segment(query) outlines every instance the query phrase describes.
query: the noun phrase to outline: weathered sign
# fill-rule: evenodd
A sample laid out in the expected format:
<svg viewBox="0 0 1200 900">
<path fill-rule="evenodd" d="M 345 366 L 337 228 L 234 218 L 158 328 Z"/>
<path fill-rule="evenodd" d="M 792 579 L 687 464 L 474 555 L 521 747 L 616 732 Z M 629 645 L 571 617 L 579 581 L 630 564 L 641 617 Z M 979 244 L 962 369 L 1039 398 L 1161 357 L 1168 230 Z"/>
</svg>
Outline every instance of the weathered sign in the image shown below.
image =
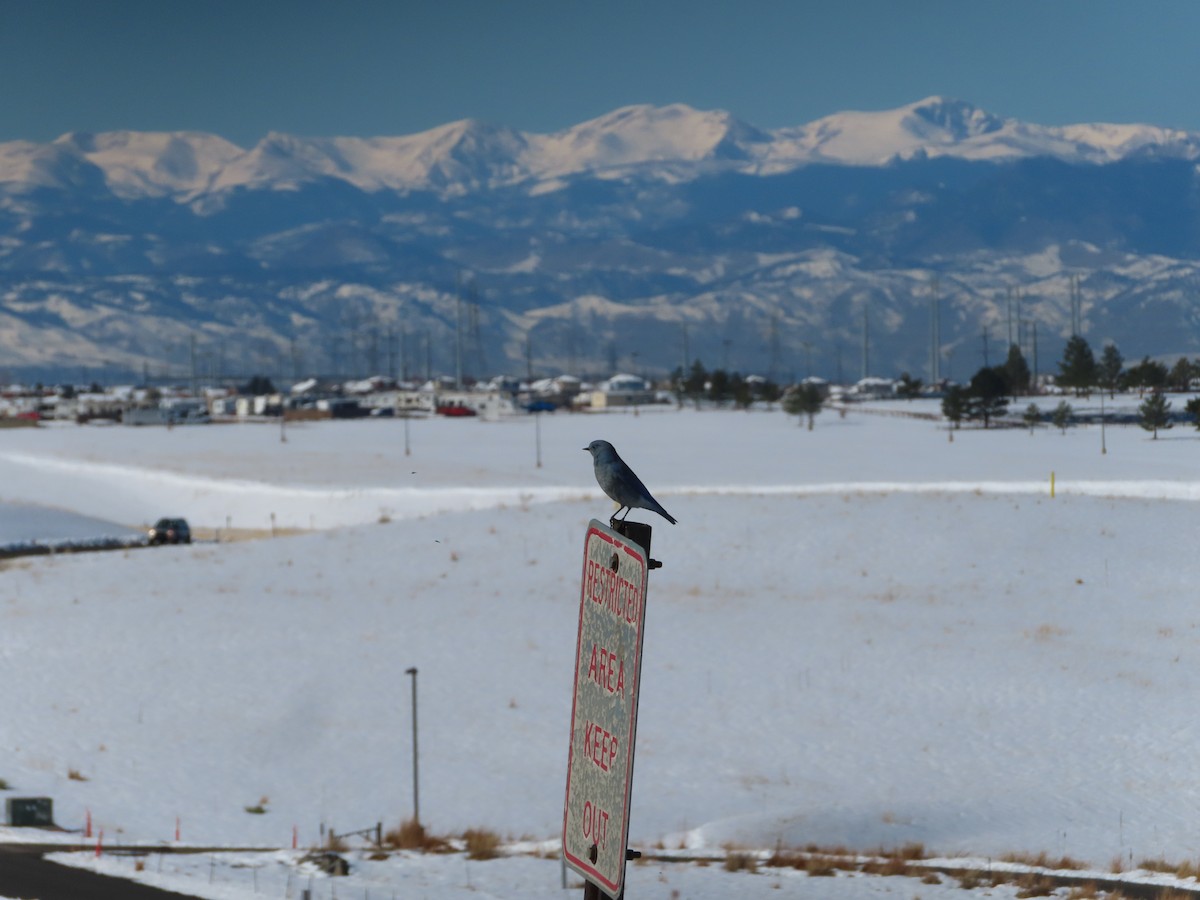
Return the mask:
<svg viewBox="0 0 1200 900">
<path fill-rule="evenodd" d="M 602 523 L 592 519 L 586 537 L 582 581 L 562 850 L 569 865 L 615 899 L 620 893 L 624 877 L 628 831 L 648 567 L 647 554 L 637 545 Z"/>
</svg>

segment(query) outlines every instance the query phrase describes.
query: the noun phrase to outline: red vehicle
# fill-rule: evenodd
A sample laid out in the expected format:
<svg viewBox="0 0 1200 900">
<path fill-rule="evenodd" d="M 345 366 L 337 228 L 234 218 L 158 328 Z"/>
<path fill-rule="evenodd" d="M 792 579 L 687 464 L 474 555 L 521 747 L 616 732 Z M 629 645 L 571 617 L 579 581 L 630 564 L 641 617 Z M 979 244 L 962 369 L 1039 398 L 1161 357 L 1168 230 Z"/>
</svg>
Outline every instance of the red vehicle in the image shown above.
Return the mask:
<svg viewBox="0 0 1200 900">
<path fill-rule="evenodd" d="M 444 405 L 436 408 L 437 414 L 449 417 L 466 417 L 475 416 L 478 414 L 474 410 L 468 407 L 460 405 Z"/>
</svg>

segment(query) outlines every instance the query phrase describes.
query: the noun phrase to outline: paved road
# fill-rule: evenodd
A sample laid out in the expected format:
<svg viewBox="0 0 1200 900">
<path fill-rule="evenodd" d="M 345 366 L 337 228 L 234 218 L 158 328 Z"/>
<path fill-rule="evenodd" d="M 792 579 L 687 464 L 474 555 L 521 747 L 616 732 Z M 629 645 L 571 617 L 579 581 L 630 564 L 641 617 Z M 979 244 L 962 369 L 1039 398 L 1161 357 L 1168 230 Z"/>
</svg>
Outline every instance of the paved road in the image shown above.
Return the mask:
<svg viewBox="0 0 1200 900">
<path fill-rule="evenodd" d="M 19 845 L 0 846 L 0 897 L 16 900 L 169 900 L 189 896 L 148 887 L 125 879 L 109 877 L 49 862 L 42 858 L 40 851 L 23 848 Z"/>
</svg>

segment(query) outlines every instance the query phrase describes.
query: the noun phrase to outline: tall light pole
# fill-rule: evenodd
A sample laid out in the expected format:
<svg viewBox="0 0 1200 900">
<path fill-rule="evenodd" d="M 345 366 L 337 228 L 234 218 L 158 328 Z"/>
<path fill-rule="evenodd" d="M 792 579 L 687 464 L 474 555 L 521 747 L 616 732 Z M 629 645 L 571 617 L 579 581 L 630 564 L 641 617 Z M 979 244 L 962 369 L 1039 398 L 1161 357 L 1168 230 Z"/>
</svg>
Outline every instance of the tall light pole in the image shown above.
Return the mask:
<svg viewBox="0 0 1200 900">
<path fill-rule="evenodd" d="M 1102 455 L 1106 455 L 1107 450 L 1106 450 L 1105 427 L 1106 422 L 1104 400 L 1104 391 L 1102 385 L 1101 396 L 1101 451 Z"/>
<path fill-rule="evenodd" d="M 540 423 L 541 415 L 541 410 L 536 410 L 533 414 L 535 418 L 536 463 L 537 468 L 542 468 L 541 437 L 541 427 Z"/>
<path fill-rule="evenodd" d="M 420 825 L 419 804 L 418 731 L 417 706 L 417 677 L 418 671 L 416 667 L 410 667 L 405 671 L 411 678 L 412 712 L 412 750 L 414 823 Z"/>
</svg>

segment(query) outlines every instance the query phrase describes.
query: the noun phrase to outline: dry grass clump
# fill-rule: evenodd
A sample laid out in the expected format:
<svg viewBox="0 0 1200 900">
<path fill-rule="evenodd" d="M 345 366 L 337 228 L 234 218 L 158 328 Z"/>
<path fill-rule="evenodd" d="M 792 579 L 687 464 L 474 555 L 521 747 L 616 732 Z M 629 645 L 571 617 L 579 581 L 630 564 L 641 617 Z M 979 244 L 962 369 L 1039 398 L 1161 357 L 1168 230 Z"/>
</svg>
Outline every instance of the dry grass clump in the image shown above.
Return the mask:
<svg viewBox="0 0 1200 900">
<path fill-rule="evenodd" d="M 398 826 L 386 832 L 383 837 L 383 845 L 395 849 L 423 849 L 427 838 L 425 827 L 414 819 L 410 818 L 404 821 Z"/>
<path fill-rule="evenodd" d="M 345 853 L 349 851 L 350 847 L 346 840 L 332 832 L 327 835 L 324 849 L 334 853 Z"/>
<path fill-rule="evenodd" d="M 453 850 L 446 839 L 438 836 L 430 835 L 422 824 L 411 818 L 404 821 L 398 826 L 386 832 L 383 837 L 383 846 L 390 849 L 405 850 L 413 850 L 429 853 L 447 853 Z"/>
<path fill-rule="evenodd" d="M 757 872 L 758 865 L 757 860 L 753 854 L 742 851 L 731 851 L 726 854 L 723 866 L 726 872 L 748 872 L 752 874 Z"/>
<path fill-rule="evenodd" d="M 955 875 L 959 883 L 960 887 L 964 890 L 973 890 L 981 886 L 984 882 L 983 873 L 976 870 L 971 870 Z"/>
<path fill-rule="evenodd" d="M 1046 869 L 1065 870 L 1078 870 L 1087 868 L 1086 864 L 1066 855 L 1056 858 L 1052 857 L 1044 851 L 1037 854 L 1025 853 L 1008 853 L 1001 857 L 1004 862 L 1017 863 Z"/>
<path fill-rule="evenodd" d="M 499 850 L 501 843 L 500 836 L 494 832 L 486 829 L 468 829 L 463 835 L 468 859 L 485 860 L 493 859 L 500 855 Z"/>
<path fill-rule="evenodd" d="M 1057 885 L 1053 879 L 1043 874 L 1027 873 L 1020 875 L 1015 879 L 1015 883 L 1019 889 L 1016 896 L 1019 900 L 1027 898 L 1049 896 L 1055 892 Z"/>
<path fill-rule="evenodd" d="M 859 867 L 852 856 L 835 852 L 816 852 L 811 848 L 801 851 L 777 848 L 764 864 L 768 867 L 777 868 L 791 868 L 802 871 L 811 877 L 830 877 L 835 875 L 838 870 L 855 871 Z"/>
<path fill-rule="evenodd" d="M 1185 861 L 1178 863 L 1172 863 L 1163 858 L 1156 859 L 1146 859 L 1139 862 L 1139 867 L 1146 870 L 1168 874 L 1172 874 L 1181 879 L 1193 879 L 1200 878 L 1200 865 L 1191 861 Z"/>
<path fill-rule="evenodd" d="M 909 843 L 898 848 L 877 850 L 872 855 L 876 858 L 863 864 L 861 869 L 864 873 L 888 876 L 903 876 L 912 874 L 911 862 L 925 858 L 925 846 L 920 843 Z"/>
</svg>

